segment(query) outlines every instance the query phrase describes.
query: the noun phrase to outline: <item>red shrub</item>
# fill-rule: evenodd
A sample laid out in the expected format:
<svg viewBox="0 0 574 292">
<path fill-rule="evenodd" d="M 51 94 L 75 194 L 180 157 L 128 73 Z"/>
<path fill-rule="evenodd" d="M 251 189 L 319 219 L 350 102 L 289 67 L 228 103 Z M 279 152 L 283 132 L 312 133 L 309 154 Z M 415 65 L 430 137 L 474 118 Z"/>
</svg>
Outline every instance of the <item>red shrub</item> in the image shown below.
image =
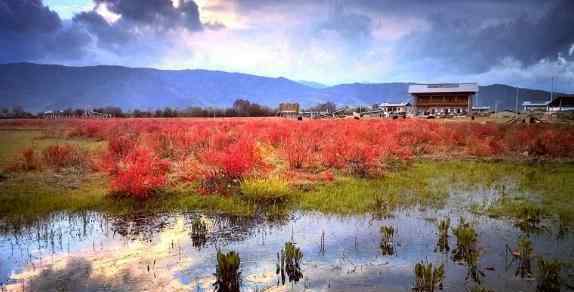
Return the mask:
<svg viewBox="0 0 574 292">
<path fill-rule="evenodd" d="M 34 170 L 40 168 L 39 162 L 37 158 L 36 157 L 34 150 L 30 148 L 28 148 L 22 152 L 22 167 L 24 171 Z"/>
<path fill-rule="evenodd" d="M 161 160 L 150 151 L 144 148 L 138 147 L 127 155 L 123 160 L 119 162 L 116 171 L 113 175 L 111 185 L 114 193 L 130 196 L 139 199 L 145 199 L 151 196 L 153 192 L 166 185 L 167 181 L 167 173 L 169 169 L 169 164 L 165 161 Z"/>
<path fill-rule="evenodd" d="M 289 167 L 293 169 L 298 169 L 303 167 L 306 162 L 308 162 L 311 156 L 311 145 L 301 137 L 291 136 L 283 143 L 282 148 L 288 163 Z"/>
<path fill-rule="evenodd" d="M 13 172 L 24 171 L 29 171 L 36 170 L 41 168 L 41 164 L 34 150 L 29 147 L 21 152 L 14 163 L 9 165 L 5 170 Z"/>
<path fill-rule="evenodd" d="M 213 149 L 204 153 L 201 160 L 208 166 L 215 169 L 215 172 L 232 179 L 240 179 L 250 174 L 263 164 L 261 157 L 254 141 L 249 141 L 245 139 L 242 139 L 237 142 L 232 144 L 221 150 Z"/>
<path fill-rule="evenodd" d="M 50 168 L 60 169 L 64 168 L 73 167 L 85 167 L 87 163 L 85 155 L 81 153 L 80 149 L 76 146 L 68 144 L 59 144 L 57 145 L 53 145 L 48 147 L 42 151 L 42 158 L 45 165 Z"/>
</svg>

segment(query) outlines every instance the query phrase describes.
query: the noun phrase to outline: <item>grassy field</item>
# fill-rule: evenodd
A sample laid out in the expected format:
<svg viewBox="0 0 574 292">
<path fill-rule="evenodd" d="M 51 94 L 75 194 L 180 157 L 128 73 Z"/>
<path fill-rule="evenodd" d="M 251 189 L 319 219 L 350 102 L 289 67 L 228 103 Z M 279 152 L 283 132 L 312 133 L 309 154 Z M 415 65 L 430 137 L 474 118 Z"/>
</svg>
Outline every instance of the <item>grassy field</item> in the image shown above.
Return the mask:
<svg viewBox="0 0 574 292">
<path fill-rule="evenodd" d="M 385 214 L 402 207 L 422 207 L 441 208 L 446 204 L 453 189 L 472 192 L 478 188 L 492 188 L 501 194 L 495 204 L 474 204 L 468 208 L 474 212 L 518 219 L 528 210 L 535 209 L 545 216 L 552 216 L 564 223 L 574 224 L 574 217 L 571 211 L 574 206 L 574 164 L 555 161 L 540 163 L 524 162 L 465 160 L 443 161 L 416 159 L 407 166 L 403 165 L 378 177 L 364 178 L 336 172 L 331 182 L 319 181 L 290 184 L 280 177 L 246 179 L 241 185 L 225 195 L 199 193 L 195 182 L 170 184 L 156 191 L 151 199 L 143 201 L 131 198 L 110 196 L 109 177 L 103 172 L 80 172 L 68 169 L 60 170 L 43 169 L 27 172 L 0 172 L 0 218 L 11 221 L 25 222 L 60 211 L 82 211 L 91 210 L 117 214 L 127 214 L 137 212 L 182 212 L 200 209 L 220 213 L 248 216 L 260 215 L 272 217 L 284 215 L 294 210 L 313 211 L 341 215 L 364 214 Z M 87 138 L 70 138 L 47 135 L 45 131 L 34 129 L 2 129 L 3 138 L 0 144 L 0 165 L 5 169 L 23 149 L 31 147 L 39 151 L 53 145 L 64 143 L 74 144 L 90 153 L 101 151 L 106 148 L 106 142 Z"/>
</svg>

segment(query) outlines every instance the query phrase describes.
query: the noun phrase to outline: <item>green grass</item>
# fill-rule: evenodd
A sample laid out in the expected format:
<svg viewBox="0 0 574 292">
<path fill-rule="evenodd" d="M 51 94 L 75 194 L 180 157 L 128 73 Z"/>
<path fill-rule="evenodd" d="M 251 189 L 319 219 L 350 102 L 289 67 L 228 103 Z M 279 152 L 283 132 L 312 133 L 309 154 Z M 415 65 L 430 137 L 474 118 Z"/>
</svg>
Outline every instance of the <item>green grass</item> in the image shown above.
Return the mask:
<svg viewBox="0 0 574 292">
<path fill-rule="evenodd" d="M 103 150 L 105 146 L 105 142 L 86 139 L 71 139 L 52 137 L 46 137 L 44 131 L 37 129 L 0 129 L 0 134 L 2 138 L 0 141 L 0 169 L 6 168 L 18 158 L 20 153 L 25 149 L 30 148 L 38 152 L 40 152 L 49 146 L 64 143 L 77 145 L 79 147 L 83 150 L 91 152 Z"/>
<path fill-rule="evenodd" d="M 12 161 L 18 154 L 21 151 L 27 147 L 32 147 L 35 138 L 40 136 L 43 132 L 39 130 L 0 130 L 0 135 L 2 135 L 0 142 L 0 168 L 4 167 Z"/>
<path fill-rule="evenodd" d="M 29 217 L 42 216 L 58 211 L 71 211 L 94 210 L 118 214 L 127 214 L 135 212 L 162 212 L 202 210 L 212 212 L 245 216 L 253 216 L 262 209 L 267 216 L 282 216 L 293 210 L 314 211 L 330 214 L 347 215 L 372 213 L 377 214 L 387 213 L 399 208 L 419 207 L 426 208 L 439 208 L 444 207 L 451 187 L 472 192 L 475 187 L 491 186 L 498 189 L 507 182 L 509 177 L 518 184 L 518 190 L 514 189 L 492 207 L 485 209 L 476 208 L 476 212 L 522 220 L 525 209 L 534 208 L 541 209 L 543 214 L 557 214 L 563 222 L 574 223 L 571 211 L 574 206 L 573 189 L 574 165 L 560 163 L 528 165 L 524 164 L 466 161 L 443 162 L 419 161 L 409 167 L 376 179 L 366 179 L 350 177 L 339 177 L 332 183 L 319 183 L 304 191 L 288 185 L 283 181 L 275 178 L 264 180 L 248 180 L 241 188 L 242 194 L 233 196 L 199 195 L 192 185 L 179 185 L 168 188 L 154 198 L 144 202 L 128 199 L 115 199 L 108 196 L 108 182 L 105 176 L 96 174 L 74 177 L 43 172 L 35 172 L 19 174 L 0 182 L 0 217 Z"/>
<path fill-rule="evenodd" d="M 287 180 L 275 176 L 268 178 L 250 178 L 241 183 L 241 193 L 243 198 L 252 202 L 269 203 L 275 203 L 285 201 L 293 191 L 291 189 Z"/>
<path fill-rule="evenodd" d="M 544 163 L 531 165 L 525 164 L 512 164 L 496 169 L 491 169 L 488 171 L 496 176 L 509 175 L 514 177 L 518 184 L 518 190 L 515 192 L 508 192 L 504 197 L 499 199 L 495 205 L 483 211 L 490 215 L 506 217 L 522 220 L 525 212 L 532 210 L 539 210 L 544 216 L 557 216 L 562 222 L 574 223 L 574 214 L 572 211 L 574 208 L 574 164 L 570 163 L 548 163 Z"/>
</svg>

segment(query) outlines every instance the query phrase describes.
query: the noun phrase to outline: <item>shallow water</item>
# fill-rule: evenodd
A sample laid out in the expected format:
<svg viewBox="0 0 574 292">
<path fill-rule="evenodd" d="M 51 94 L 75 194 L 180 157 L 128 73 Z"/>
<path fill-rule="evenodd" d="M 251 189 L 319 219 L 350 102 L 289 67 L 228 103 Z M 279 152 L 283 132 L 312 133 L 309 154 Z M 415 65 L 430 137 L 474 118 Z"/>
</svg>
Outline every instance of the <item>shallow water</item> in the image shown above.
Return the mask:
<svg viewBox="0 0 574 292">
<path fill-rule="evenodd" d="M 485 275 L 480 279 L 483 286 L 500 291 L 536 291 L 536 280 L 514 277 L 517 265 L 507 253 L 506 245 L 514 248 L 522 231 L 508 221 L 473 215 L 457 209 L 427 210 L 410 209 L 398 211 L 389 217 L 379 218 L 367 215 L 343 217 L 309 213 L 297 213 L 276 222 L 225 216 L 210 216 L 199 213 L 152 216 L 112 217 L 97 213 L 71 214 L 58 214 L 20 230 L 4 229 L 0 239 L 0 280 L 9 291 L 36 290 L 41 291 L 60 288 L 79 291 L 122 290 L 139 291 L 213 290 L 217 250 L 238 252 L 241 259 L 241 290 L 312 290 L 411 291 L 415 282 L 414 267 L 417 262 L 445 263 L 446 275 L 444 283 L 444 291 L 461 291 L 476 284 L 472 279 L 467 279 L 467 267 L 452 261 L 451 253 L 444 254 L 435 251 L 437 236 L 436 220 L 449 215 L 452 219 L 451 226 L 456 226 L 459 216 L 464 216 L 475 225 L 479 238 L 479 268 Z M 570 235 L 557 239 L 557 232 L 550 222 L 546 231 L 530 235 L 536 256 L 574 260 L 574 240 Z M 298 282 L 286 280 L 284 285 L 276 273 L 277 255 L 287 241 L 294 241 L 304 254 L 301 268 L 303 276 Z M 380 247 L 382 224 L 393 226 L 397 232 L 394 242 L 396 254 L 383 257 Z M 198 219 L 207 224 L 206 238 L 191 238 L 192 222 Z M 449 239 L 451 249 L 456 246 L 456 240 L 451 232 Z"/>
</svg>

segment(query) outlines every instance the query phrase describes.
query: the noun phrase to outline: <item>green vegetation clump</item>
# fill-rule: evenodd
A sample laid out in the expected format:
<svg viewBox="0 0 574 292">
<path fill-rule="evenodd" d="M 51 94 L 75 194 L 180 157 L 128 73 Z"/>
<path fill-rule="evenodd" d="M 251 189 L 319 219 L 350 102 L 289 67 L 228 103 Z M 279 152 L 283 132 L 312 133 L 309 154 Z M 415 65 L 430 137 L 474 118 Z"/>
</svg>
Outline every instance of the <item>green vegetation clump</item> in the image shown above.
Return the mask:
<svg viewBox="0 0 574 292">
<path fill-rule="evenodd" d="M 450 218 L 445 218 L 447 219 L 440 220 L 437 226 L 438 228 L 438 234 L 437 249 L 441 252 L 448 252 L 450 249 L 449 245 L 448 238 L 449 237 L 448 232 L 450 228 Z"/>
<path fill-rule="evenodd" d="M 292 192 L 290 188 L 289 184 L 286 180 L 279 177 L 271 177 L 269 178 L 248 178 L 241 183 L 241 192 L 244 198 L 250 201 L 265 203 L 279 203 L 287 200 L 289 196 Z"/>
<path fill-rule="evenodd" d="M 216 292 L 236 292 L 240 291 L 241 281 L 240 262 L 240 258 L 238 253 L 231 251 L 226 254 L 218 250 L 217 255 L 216 274 L 215 272 L 216 281 L 213 285 Z"/>
<path fill-rule="evenodd" d="M 301 262 L 303 258 L 303 254 L 299 248 L 292 242 L 286 242 L 284 248 L 277 255 L 277 259 L 278 261 L 276 270 L 276 274 L 280 274 L 281 278 L 281 283 L 285 284 L 286 276 L 290 282 L 298 282 L 303 276 L 301 266 Z"/>
<path fill-rule="evenodd" d="M 474 227 L 469 223 L 466 222 L 461 216 L 459 224 L 453 231 L 454 234 L 457 240 L 457 245 L 453 252 L 453 260 L 456 261 L 463 262 L 467 268 L 467 279 L 470 278 L 475 282 L 480 283 L 480 277 L 484 277 L 484 273 L 479 268 L 479 252 L 477 247 L 478 239 L 478 235 L 476 232 Z"/>
<path fill-rule="evenodd" d="M 207 226 L 205 222 L 199 218 L 195 218 L 192 222 L 191 234 L 192 244 L 195 247 L 200 248 L 204 246 L 207 240 Z"/>
<path fill-rule="evenodd" d="M 412 291 L 421 292 L 433 292 L 438 290 L 442 290 L 443 283 L 445 276 L 444 263 L 437 267 L 433 267 L 432 263 L 419 262 L 415 266 L 415 278 L 416 276 L 415 286 Z"/>
<path fill-rule="evenodd" d="M 562 265 L 559 261 L 555 260 L 547 260 L 541 259 L 538 261 L 537 284 L 537 291 L 544 292 L 559 292 L 561 284 L 560 274 Z"/>
<path fill-rule="evenodd" d="M 528 277 L 532 276 L 531 262 L 531 258 L 533 254 L 532 242 L 526 237 L 521 237 L 518 242 L 518 255 L 519 265 L 517 270 L 515 274 L 516 276 L 520 276 L 521 278 Z"/>
<path fill-rule="evenodd" d="M 395 233 L 395 228 L 392 226 L 381 226 L 380 231 L 381 235 L 381 239 L 380 248 L 383 256 L 394 255 L 395 253 L 395 247 L 394 243 Z"/>
</svg>

